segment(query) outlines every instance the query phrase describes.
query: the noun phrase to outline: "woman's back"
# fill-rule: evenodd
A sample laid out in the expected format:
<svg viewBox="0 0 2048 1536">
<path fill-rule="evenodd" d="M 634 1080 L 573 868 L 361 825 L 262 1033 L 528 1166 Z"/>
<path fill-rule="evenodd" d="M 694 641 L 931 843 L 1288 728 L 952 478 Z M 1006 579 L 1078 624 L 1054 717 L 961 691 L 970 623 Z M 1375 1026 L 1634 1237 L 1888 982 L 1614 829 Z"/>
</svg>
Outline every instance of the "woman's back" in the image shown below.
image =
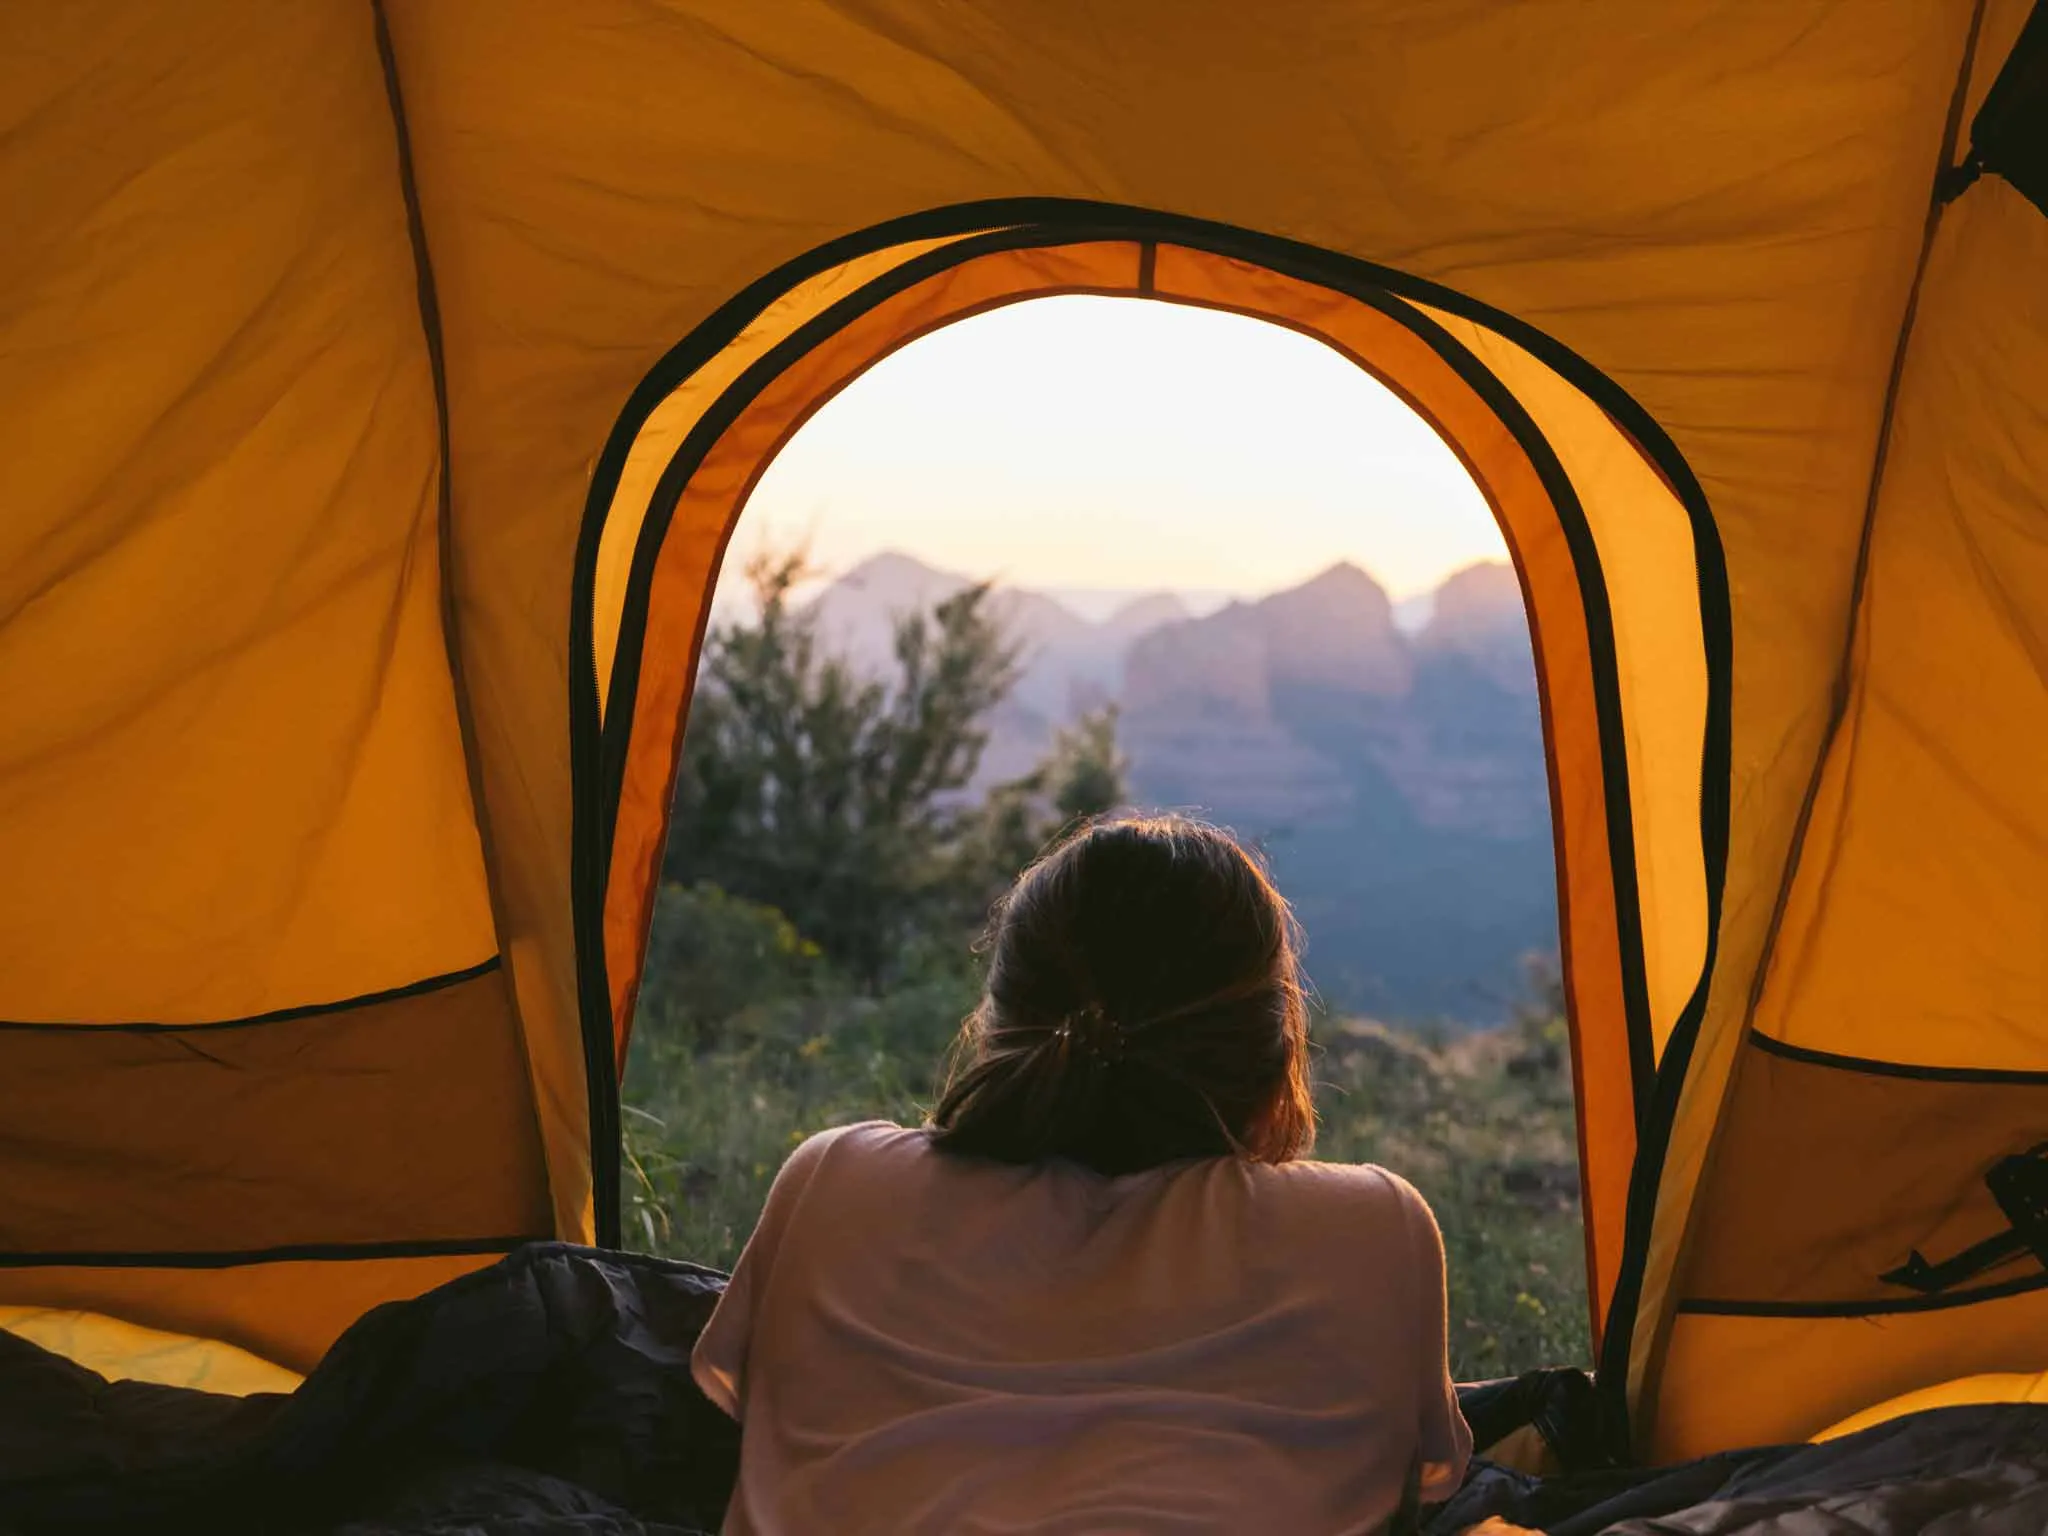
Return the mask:
<svg viewBox="0 0 2048 1536">
<path fill-rule="evenodd" d="M 793 1154 L 694 1361 L 699 1381 L 744 1424 L 742 1474 L 726 1529 L 737 1532 L 1368 1531 L 1388 1517 L 1417 1461 L 1454 1481 L 1470 1444 L 1446 1379 L 1441 1241 L 1425 1204 L 1407 1184 L 1378 1168 L 1206 1157 L 1112 1178 L 1060 1159 L 1016 1165 L 938 1151 L 928 1132 L 871 1123 L 818 1135 Z"/>
</svg>

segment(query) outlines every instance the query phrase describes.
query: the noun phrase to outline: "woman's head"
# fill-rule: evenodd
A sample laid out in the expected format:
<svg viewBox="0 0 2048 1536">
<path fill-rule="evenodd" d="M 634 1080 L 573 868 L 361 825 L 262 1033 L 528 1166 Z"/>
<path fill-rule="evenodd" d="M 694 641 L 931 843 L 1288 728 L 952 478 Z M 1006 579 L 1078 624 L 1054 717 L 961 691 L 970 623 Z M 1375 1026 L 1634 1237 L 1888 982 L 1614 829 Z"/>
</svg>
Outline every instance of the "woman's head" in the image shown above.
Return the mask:
<svg viewBox="0 0 2048 1536">
<path fill-rule="evenodd" d="M 1229 835 L 1191 819 L 1163 817 L 1111 819 L 1088 825 L 1026 871 L 997 908 L 990 936 L 986 992 L 963 1032 L 951 1079 L 932 1118 L 938 1144 L 950 1150 L 1018 1163 L 1062 1156 L 1114 1175 L 1186 1158 L 1230 1154 L 1279 1163 L 1308 1149 L 1315 1129 L 1306 1072 L 1306 1021 L 1291 914 L 1265 873 Z"/>
</svg>

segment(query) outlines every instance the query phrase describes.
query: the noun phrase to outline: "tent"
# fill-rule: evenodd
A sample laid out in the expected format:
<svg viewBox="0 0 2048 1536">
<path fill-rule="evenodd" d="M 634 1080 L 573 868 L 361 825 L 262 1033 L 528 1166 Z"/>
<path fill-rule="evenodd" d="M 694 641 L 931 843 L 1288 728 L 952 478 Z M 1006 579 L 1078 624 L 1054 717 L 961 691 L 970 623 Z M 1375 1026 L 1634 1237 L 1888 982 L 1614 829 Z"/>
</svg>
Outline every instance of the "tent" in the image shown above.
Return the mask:
<svg viewBox="0 0 2048 1536">
<path fill-rule="evenodd" d="M 135 1372 L 168 1353 L 242 1385 L 308 1369 L 353 1318 L 544 1237 L 618 1243 L 617 1091 L 695 648 L 726 532 L 777 445 L 861 368 L 937 325 L 1040 294 L 1082 292 L 1227 308 L 1304 330 L 1372 370 L 1438 426 L 1497 508 L 1528 596 L 1545 703 L 1601 1382 L 1652 1459 L 1809 1434 L 1899 1392 L 2048 1366 L 2042 1143 L 2048 1132 L 2048 139 L 2048 13 L 2022 0 L 1581 0 L 1561 5 L 1340 0 L 1080 6 L 910 0 L 298 0 L 12 6 L 0 20 L 0 850 L 0 1319 Z"/>
</svg>

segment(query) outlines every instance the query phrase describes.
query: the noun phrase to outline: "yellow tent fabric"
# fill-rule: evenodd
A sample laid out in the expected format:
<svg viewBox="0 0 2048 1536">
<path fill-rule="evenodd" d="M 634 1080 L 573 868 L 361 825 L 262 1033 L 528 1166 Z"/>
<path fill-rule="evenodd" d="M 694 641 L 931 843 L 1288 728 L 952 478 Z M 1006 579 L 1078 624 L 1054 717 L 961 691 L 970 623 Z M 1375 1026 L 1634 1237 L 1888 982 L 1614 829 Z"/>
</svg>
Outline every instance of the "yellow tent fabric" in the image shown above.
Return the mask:
<svg viewBox="0 0 2048 1536">
<path fill-rule="evenodd" d="M 137 1380 L 234 1396 L 293 1392 L 304 1380 L 297 1374 L 227 1344 L 144 1328 L 98 1314 L 23 1307 L 0 1308 L 0 1329 L 67 1357 L 112 1380 Z"/>
<path fill-rule="evenodd" d="M 498 0 L 106 1 L 0 15 L 0 700 L 0 1305 L 102 1314 L 307 1370 L 350 1319 L 542 1235 L 617 1240 L 616 1083 L 693 652 L 722 542 L 762 465 L 829 393 L 889 349 L 981 307 L 1070 290 L 1234 308 L 1313 333 L 1400 389 L 1466 459 L 1509 532 L 1535 626 L 1547 719 L 1602 1379 L 1652 1457 L 1810 1434 L 1877 1400 L 1974 1373 L 2039 1371 L 2048 1282 L 2021 1242 L 1980 1274 L 1941 1265 L 2012 1230 L 1998 1196 L 2048 1125 L 2048 654 L 2048 217 L 2048 27 L 2023 0 L 1528 5 L 1341 0 L 1091 7 L 873 0 Z"/>
</svg>

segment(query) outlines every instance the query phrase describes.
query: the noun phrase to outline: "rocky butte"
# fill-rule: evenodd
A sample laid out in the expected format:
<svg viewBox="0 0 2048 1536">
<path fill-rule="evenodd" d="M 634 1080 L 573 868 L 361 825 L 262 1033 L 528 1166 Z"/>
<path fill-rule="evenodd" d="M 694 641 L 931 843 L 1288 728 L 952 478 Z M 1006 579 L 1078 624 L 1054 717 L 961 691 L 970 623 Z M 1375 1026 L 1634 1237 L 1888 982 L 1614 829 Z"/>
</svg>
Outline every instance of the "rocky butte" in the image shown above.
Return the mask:
<svg viewBox="0 0 2048 1536">
<path fill-rule="evenodd" d="M 1400 1019 L 1497 1020 L 1519 985 L 1522 956 L 1555 950 L 1554 880 L 1540 714 L 1521 593 L 1510 567 L 1475 564 L 1442 583 L 1419 630 L 1404 629 L 1384 588 L 1358 566 L 1339 563 L 1297 587 L 1195 617 L 1174 593 L 1138 595 L 1102 621 L 1090 621 L 1043 592 L 1000 588 L 995 606 L 1025 647 L 1025 676 L 993 725 L 983 783 L 1022 772 L 1044 748 L 1057 725 L 1087 707 L 1114 700 L 1140 804 L 1196 810 L 1233 827 L 1265 849 L 1308 932 L 1310 973 L 1331 1002 Z M 893 616 L 957 592 L 966 579 L 891 553 L 862 562 L 813 600 L 824 638 L 865 667 L 886 665 Z"/>
</svg>

